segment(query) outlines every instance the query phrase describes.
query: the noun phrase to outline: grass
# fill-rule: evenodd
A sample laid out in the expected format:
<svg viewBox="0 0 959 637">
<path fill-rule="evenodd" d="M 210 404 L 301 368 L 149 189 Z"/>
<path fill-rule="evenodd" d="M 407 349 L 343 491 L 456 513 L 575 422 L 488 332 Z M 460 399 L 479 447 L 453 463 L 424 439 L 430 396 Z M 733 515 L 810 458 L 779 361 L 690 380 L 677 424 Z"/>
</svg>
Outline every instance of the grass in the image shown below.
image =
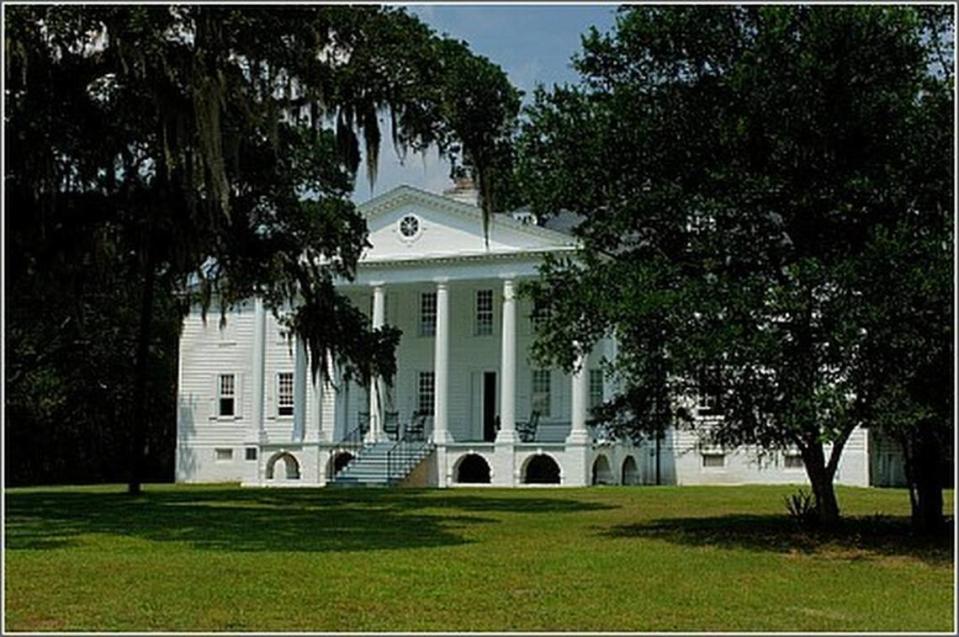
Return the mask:
<svg viewBox="0 0 959 637">
<path fill-rule="evenodd" d="M 847 522 L 841 533 L 800 533 L 786 515 L 782 498 L 796 487 L 621 487 L 519 490 L 259 490 L 222 486 L 149 486 L 142 497 L 130 500 L 119 487 L 12 489 L 6 492 L 6 630 L 21 631 L 292 631 L 741 631 L 951 631 L 954 619 L 952 536 L 922 542 L 908 533 L 908 497 L 903 490 L 838 489 Z"/>
</svg>

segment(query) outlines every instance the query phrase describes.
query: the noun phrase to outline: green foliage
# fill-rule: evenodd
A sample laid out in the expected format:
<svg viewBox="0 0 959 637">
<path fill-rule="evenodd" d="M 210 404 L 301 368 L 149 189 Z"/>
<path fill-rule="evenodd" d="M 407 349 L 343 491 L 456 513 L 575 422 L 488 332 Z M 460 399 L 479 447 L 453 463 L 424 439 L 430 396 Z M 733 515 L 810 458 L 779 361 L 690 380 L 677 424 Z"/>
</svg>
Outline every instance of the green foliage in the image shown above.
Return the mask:
<svg viewBox="0 0 959 637">
<path fill-rule="evenodd" d="M 817 513 L 814 499 L 812 494 L 801 488 L 796 492 L 784 497 L 785 505 L 788 513 L 793 520 L 802 528 L 809 528 L 814 526 L 817 521 Z"/>
<path fill-rule="evenodd" d="M 582 76 L 581 85 L 538 92 L 519 141 L 519 180 L 535 211 L 543 214 L 564 209 L 581 214 L 579 266 L 550 260 L 528 292 L 547 309 L 548 321 L 534 349 L 541 359 L 571 367 L 573 345 L 612 335 L 620 344 L 615 369 L 624 380 L 624 392 L 599 413 L 632 436 L 661 430 L 665 422 L 696 425 L 684 397 L 711 390 L 718 394 L 723 420 L 700 430 L 718 444 L 801 449 L 822 515 L 836 515 L 831 483 L 844 444 L 854 427 L 876 413 L 866 409 L 860 367 L 875 365 L 868 343 L 875 333 L 864 312 L 895 331 L 899 318 L 880 307 L 864 308 L 906 280 L 885 283 L 886 292 L 871 291 L 869 259 L 886 259 L 876 243 L 882 232 L 905 224 L 906 233 L 927 232 L 941 247 L 936 268 L 915 270 L 936 278 L 936 290 L 951 281 L 951 237 L 946 223 L 952 200 L 952 67 L 946 66 L 953 27 L 949 12 L 918 7 L 749 7 L 624 7 L 611 34 L 587 33 L 575 64 Z M 926 333 L 945 335 L 951 322 L 943 312 L 927 313 L 912 305 Z M 949 365 L 936 358 L 937 388 L 950 384 Z"/>
<path fill-rule="evenodd" d="M 327 374 L 326 356 L 364 383 L 373 374 L 392 378 L 397 331 L 376 328 L 333 286 L 336 279 L 352 279 L 367 238 L 366 224 L 349 199 L 364 144 L 370 178 L 375 178 L 383 117 L 390 117 L 396 148 L 421 152 L 432 146 L 472 172 L 483 187 L 487 213 L 520 96 L 500 69 L 462 44 L 439 36 L 403 10 L 379 7 L 51 6 L 18 6 L 6 14 L 6 80 L 8 268 L 12 304 L 23 304 L 17 321 L 39 321 L 42 334 L 14 342 L 8 357 L 18 363 L 36 359 L 29 352 L 65 337 L 54 322 L 46 323 L 44 309 L 50 302 L 98 308 L 113 301 L 128 313 L 90 338 L 109 341 L 110 327 L 135 335 L 135 348 L 103 363 L 129 374 L 126 362 L 134 359 L 131 420 L 135 431 L 144 418 L 145 372 L 160 347 L 172 357 L 171 342 L 155 340 L 151 328 L 158 306 L 182 312 L 190 301 L 225 312 L 239 300 L 257 295 L 309 344 L 314 374 Z M 168 377 L 154 391 L 171 392 Z M 55 355 L 38 351 L 36 356 L 48 361 Z"/>
</svg>

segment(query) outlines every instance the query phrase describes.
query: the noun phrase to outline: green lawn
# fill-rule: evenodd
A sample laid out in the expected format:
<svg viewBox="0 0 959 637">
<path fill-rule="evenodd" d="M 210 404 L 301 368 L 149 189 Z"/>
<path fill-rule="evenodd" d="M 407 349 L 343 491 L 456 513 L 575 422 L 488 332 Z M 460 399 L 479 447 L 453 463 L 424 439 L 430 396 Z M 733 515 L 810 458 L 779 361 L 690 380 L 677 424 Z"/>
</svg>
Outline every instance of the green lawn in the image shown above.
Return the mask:
<svg viewBox="0 0 959 637">
<path fill-rule="evenodd" d="M 118 487 L 7 490 L 6 499 L 6 630 L 386 631 L 452 630 L 461 631 L 781 631 L 952 630 L 954 613 L 952 538 L 922 542 L 909 537 L 906 524 L 908 497 L 902 490 L 839 489 L 839 500 L 850 520 L 842 537 L 798 533 L 785 515 L 783 496 L 795 487 L 609 487 L 588 489 L 472 490 L 262 490 L 221 487 L 148 486 L 144 496 L 130 501 Z"/>
</svg>

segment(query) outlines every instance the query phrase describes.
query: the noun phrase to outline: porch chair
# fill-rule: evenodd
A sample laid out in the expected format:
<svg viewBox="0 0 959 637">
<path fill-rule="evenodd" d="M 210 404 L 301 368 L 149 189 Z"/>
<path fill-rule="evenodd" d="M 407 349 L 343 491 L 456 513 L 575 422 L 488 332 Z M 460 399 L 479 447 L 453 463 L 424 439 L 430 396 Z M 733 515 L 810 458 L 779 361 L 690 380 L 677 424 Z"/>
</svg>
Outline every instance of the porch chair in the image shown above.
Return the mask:
<svg viewBox="0 0 959 637">
<path fill-rule="evenodd" d="M 427 412 L 414 411 L 411 417 L 410 423 L 405 427 L 404 438 L 408 440 L 424 440 L 426 419 L 431 415 Z"/>
<path fill-rule="evenodd" d="M 534 442 L 539 422 L 540 412 L 536 410 L 531 412 L 529 420 L 516 422 L 516 432 L 521 442 Z"/>
<path fill-rule="evenodd" d="M 399 411 L 385 411 L 383 419 L 383 430 L 389 439 L 395 440 L 399 439 Z"/>
</svg>

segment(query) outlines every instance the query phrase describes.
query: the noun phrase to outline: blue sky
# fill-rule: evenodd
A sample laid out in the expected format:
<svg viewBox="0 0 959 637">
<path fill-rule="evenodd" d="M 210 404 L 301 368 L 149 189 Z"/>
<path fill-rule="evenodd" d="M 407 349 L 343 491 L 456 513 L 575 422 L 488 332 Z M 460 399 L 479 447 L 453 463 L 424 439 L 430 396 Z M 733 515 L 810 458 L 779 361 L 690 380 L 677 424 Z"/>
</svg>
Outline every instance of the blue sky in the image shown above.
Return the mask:
<svg viewBox="0 0 959 637">
<path fill-rule="evenodd" d="M 503 68 L 514 85 L 529 96 L 537 84 L 551 85 L 555 83 L 576 82 L 577 76 L 570 66 L 571 56 L 580 50 L 580 36 L 592 25 L 604 32 L 614 24 L 615 5 L 569 5 L 549 6 L 527 5 L 407 5 L 408 10 L 440 33 L 467 42 L 473 51 L 486 57 Z M 361 202 L 403 183 L 439 192 L 451 185 L 448 178 L 449 165 L 438 158 L 435 150 L 424 157 L 412 155 L 401 165 L 389 143 L 384 141 L 376 185 L 372 193 L 364 170 L 358 176 L 353 200 Z M 384 140 L 391 138 L 385 133 Z"/>
</svg>

